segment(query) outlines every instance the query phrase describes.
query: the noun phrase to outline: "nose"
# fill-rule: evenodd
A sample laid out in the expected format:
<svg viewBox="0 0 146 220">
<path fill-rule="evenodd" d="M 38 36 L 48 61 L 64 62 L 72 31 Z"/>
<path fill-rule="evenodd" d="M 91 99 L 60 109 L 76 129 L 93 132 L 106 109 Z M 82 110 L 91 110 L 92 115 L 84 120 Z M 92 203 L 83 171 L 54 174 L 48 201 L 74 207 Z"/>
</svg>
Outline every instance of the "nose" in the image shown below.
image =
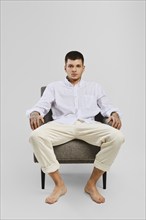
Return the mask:
<svg viewBox="0 0 146 220">
<path fill-rule="evenodd" d="M 76 70 L 76 67 L 73 67 L 72 71 L 75 72 L 76 72 L 77 68 Z"/>
</svg>

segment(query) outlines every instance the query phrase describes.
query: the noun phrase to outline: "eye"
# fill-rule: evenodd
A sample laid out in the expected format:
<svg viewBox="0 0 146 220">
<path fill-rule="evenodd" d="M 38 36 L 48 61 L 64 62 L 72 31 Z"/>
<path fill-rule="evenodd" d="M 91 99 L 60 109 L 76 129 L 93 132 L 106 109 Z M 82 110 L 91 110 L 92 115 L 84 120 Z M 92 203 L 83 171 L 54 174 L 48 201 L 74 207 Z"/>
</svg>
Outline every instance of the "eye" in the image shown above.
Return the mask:
<svg viewBox="0 0 146 220">
<path fill-rule="evenodd" d="M 70 65 L 67 66 L 70 68 L 72 68 L 74 66 L 70 64 Z"/>
</svg>

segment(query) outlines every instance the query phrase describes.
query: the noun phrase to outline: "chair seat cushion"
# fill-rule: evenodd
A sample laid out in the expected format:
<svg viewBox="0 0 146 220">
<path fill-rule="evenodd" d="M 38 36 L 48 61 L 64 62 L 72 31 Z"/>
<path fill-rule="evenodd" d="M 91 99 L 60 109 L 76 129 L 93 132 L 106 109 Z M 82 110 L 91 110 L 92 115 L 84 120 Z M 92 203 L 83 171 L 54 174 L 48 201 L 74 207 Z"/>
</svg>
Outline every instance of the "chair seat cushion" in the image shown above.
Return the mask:
<svg viewBox="0 0 146 220">
<path fill-rule="evenodd" d="M 94 162 L 95 157 L 98 152 L 100 151 L 100 147 L 89 144 L 81 140 L 76 139 L 71 141 L 70 141 L 66 143 L 56 146 L 54 146 L 54 151 L 57 158 L 60 163 L 90 163 Z"/>
</svg>

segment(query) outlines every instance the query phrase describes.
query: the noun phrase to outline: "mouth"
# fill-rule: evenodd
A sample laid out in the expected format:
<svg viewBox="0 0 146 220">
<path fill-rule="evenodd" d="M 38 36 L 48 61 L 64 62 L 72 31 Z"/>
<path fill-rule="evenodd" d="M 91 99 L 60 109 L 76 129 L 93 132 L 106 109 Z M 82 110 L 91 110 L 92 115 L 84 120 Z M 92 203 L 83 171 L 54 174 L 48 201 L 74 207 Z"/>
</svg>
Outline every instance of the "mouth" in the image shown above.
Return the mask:
<svg viewBox="0 0 146 220">
<path fill-rule="evenodd" d="M 76 73 L 70 75 L 73 77 L 75 77 L 79 74 L 74 74 Z"/>
</svg>

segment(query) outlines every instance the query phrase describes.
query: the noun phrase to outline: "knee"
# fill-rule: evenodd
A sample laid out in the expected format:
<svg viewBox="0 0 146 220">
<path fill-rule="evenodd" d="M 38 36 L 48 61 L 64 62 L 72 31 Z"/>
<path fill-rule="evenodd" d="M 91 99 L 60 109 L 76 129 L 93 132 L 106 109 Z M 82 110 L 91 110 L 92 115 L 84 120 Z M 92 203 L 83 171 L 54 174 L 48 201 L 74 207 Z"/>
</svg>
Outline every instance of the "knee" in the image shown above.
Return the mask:
<svg viewBox="0 0 146 220">
<path fill-rule="evenodd" d="M 116 130 L 114 137 L 115 141 L 119 144 L 121 145 L 122 144 L 126 141 L 125 140 L 123 133 L 119 130 Z"/>
<path fill-rule="evenodd" d="M 34 130 L 33 130 L 30 135 L 29 140 L 30 143 L 32 143 L 38 140 L 39 136 L 40 136 L 37 130 L 38 129 Z"/>
</svg>

